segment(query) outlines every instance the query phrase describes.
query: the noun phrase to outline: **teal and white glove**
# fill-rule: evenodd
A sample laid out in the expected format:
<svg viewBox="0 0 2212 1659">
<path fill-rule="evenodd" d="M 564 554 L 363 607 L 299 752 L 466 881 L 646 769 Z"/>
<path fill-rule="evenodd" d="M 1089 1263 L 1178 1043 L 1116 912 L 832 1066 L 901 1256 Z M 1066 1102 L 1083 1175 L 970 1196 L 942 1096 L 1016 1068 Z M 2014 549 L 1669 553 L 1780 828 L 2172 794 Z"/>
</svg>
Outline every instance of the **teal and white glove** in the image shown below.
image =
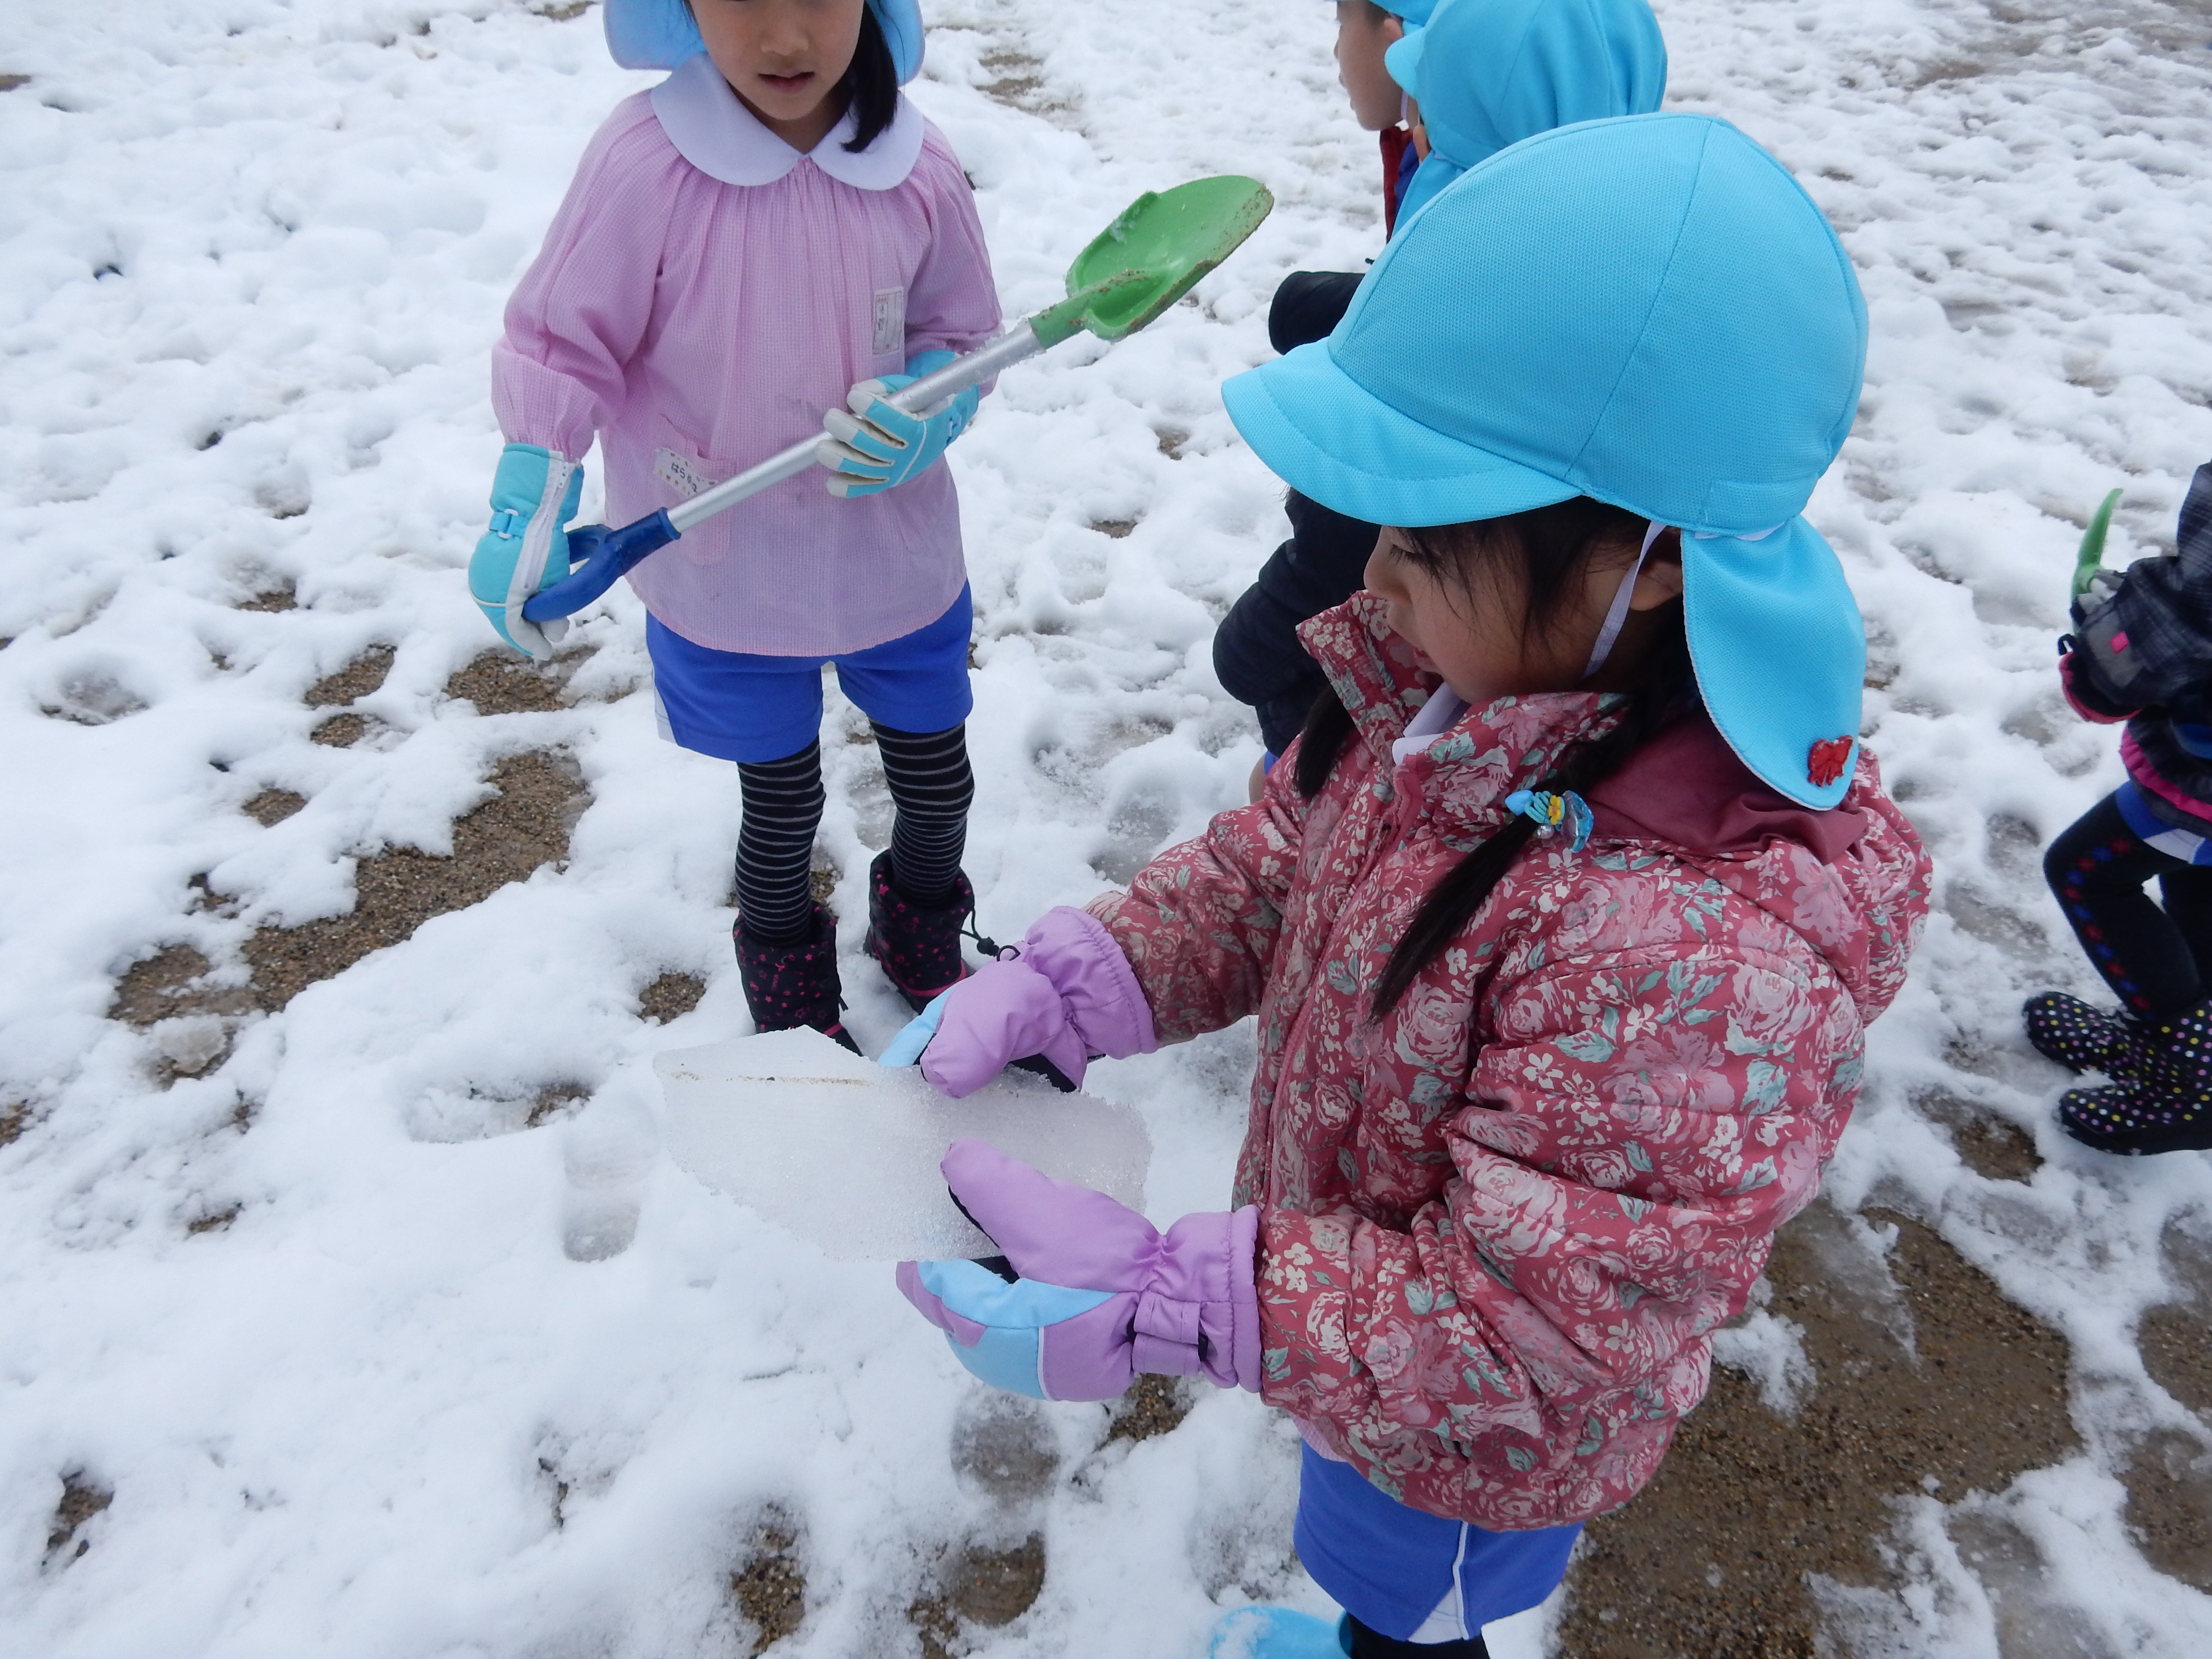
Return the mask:
<svg viewBox="0 0 2212 1659">
<path fill-rule="evenodd" d="M 536 659 L 548 659 L 568 627 L 565 618 L 535 623 L 522 617 L 522 605 L 536 593 L 570 574 L 566 524 L 577 512 L 583 480 L 582 466 L 538 446 L 509 443 L 502 453 L 492 485 L 490 526 L 477 544 L 469 568 L 470 592 L 496 631 L 509 644 Z"/>
<path fill-rule="evenodd" d="M 817 446 L 817 461 L 832 473 L 826 485 L 831 494 L 847 498 L 867 495 L 905 482 L 929 469 L 974 419 L 981 397 L 976 387 L 967 387 L 924 415 L 909 414 L 887 402 L 890 394 L 954 361 L 954 353 L 940 349 L 921 354 L 908 362 L 906 374 L 862 380 L 850 390 L 847 410 L 831 410 L 823 417 L 829 436 Z"/>
</svg>

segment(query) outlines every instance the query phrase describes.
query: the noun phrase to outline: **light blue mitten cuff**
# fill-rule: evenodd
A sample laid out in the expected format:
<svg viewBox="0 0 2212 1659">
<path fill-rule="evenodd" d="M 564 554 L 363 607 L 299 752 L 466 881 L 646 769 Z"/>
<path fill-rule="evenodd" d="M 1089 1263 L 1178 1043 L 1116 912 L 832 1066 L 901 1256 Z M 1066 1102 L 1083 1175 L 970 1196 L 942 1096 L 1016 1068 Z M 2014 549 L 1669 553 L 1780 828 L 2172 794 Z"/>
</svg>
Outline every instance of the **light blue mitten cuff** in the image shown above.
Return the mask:
<svg viewBox="0 0 2212 1659">
<path fill-rule="evenodd" d="M 541 447 L 511 443 L 503 451 L 492 483 L 490 522 L 472 554 L 469 569 L 470 592 L 496 630 L 510 645 L 535 659 L 546 659 L 567 628 L 564 619 L 535 624 L 521 616 L 521 606 L 535 593 L 567 576 L 569 566 L 565 526 L 578 509 L 584 477 L 580 465 Z"/>
<path fill-rule="evenodd" d="M 916 1065 L 939 1028 L 949 992 L 940 994 L 896 1034 L 878 1059 L 880 1066 L 896 1068 Z"/>
</svg>

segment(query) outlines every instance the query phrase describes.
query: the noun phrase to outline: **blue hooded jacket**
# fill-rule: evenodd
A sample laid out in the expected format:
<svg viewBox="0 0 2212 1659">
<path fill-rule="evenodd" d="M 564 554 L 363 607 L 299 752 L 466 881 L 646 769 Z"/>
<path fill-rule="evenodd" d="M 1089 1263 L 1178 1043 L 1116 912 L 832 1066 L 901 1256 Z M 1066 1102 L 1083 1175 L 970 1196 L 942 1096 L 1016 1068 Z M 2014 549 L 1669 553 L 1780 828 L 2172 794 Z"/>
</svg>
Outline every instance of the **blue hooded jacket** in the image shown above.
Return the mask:
<svg viewBox="0 0 2212 1659">
<path fill-rule="evenodd" d="M 1522 139 L 1572 123 L 1655 112 L 1663 96 L 1668 67 L 1663 38 L 1647 0 L 1441 0 L 1425 26 L 1390 46 L 1386 62 L 1395 79 L 1416 100 L 1431 149 L 1399 206 L 1399 231 L 1419 209 L 1473 166 Z"/>
</svg>

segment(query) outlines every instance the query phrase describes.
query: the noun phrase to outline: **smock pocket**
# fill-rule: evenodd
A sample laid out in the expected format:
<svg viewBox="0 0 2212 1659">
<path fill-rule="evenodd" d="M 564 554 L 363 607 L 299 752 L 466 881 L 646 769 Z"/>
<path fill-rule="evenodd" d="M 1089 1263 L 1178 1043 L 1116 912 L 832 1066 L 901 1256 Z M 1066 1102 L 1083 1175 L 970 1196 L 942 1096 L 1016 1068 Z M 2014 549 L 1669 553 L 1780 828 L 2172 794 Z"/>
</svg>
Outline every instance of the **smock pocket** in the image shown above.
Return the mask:
<svg viewBox="0 0 2212 1659">
<path fill-rule="evenodd" d="M 663 504 L 672 506 L 701 494 L 721 480 L 710 477 L 701 463 L 665 445 L 655 451 L 653 457 L 653 475 L 672 497 Z"/>
<path fill-rule="evenodd" d="M 653 444 L 647 459 L 652 478 L 653 499 L 663 509 L 673 507 L 738 473 L 747 464 L 732 459 L 708 456 L 696 441 L 661 416 L 654 421 Z M 709 562 L 716 556 L 714 538 L 687 535 L 658 556 L 665 557 L 672 550 L 696 565 Z"/>
<path fill-rule="evenodd" d="M 697 441 L 662 416 L 655 416 L 650 465 L 657 492 L 656 500 L 663 507 L 675 506 L 729 478 L 748 464 L 729 458 L 711 456 Z"/>
</svg>

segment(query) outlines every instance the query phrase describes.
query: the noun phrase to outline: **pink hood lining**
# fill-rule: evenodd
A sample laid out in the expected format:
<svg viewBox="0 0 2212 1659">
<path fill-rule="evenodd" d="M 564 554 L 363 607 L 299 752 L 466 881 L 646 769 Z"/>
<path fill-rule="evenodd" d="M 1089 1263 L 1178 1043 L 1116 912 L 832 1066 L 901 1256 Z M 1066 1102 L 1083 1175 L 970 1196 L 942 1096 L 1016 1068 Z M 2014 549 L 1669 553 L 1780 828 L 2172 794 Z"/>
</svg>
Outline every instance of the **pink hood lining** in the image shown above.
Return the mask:
<svg viewBox="0 0 2212 1659">
<path fill-rule="evenodd" d="M 1798 842 L 1824 864 L 1835 865 L 1864 838 L 1867 815 L 1849 802 L 1823 811 L 1802 806 L 1767 787 L 1735 755 L 1700 705 L 1662 730 L 1613 775 L 1589 790 L 1588 800 L 1595 819 L 1594 838 L 1666 842 L 1698 857 L 1747 856 L 1777 837 Z"/>
</svg>

